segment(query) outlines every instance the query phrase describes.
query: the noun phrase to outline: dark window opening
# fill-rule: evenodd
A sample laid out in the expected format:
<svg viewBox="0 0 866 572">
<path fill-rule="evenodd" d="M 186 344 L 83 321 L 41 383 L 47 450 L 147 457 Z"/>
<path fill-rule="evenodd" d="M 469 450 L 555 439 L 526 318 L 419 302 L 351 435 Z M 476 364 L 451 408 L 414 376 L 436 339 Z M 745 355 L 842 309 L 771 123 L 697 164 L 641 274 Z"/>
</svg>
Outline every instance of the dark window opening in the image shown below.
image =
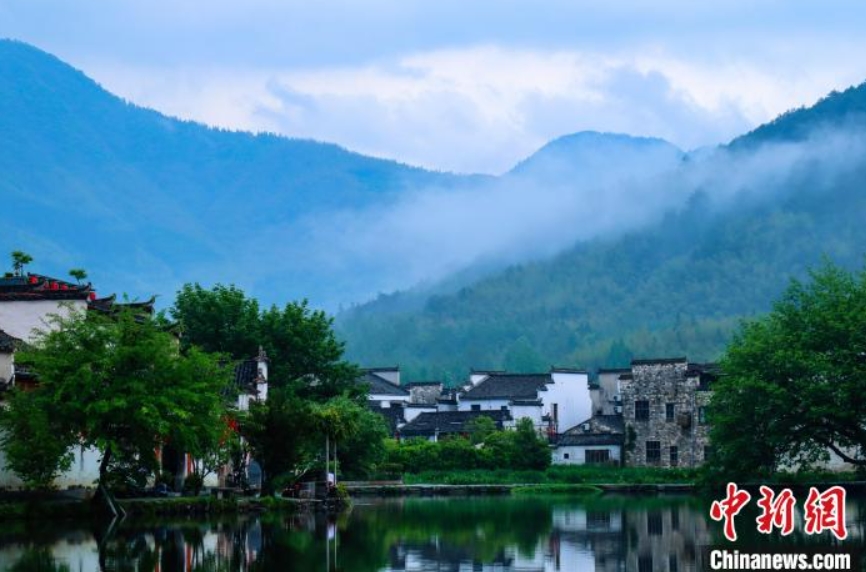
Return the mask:
<svg viewBox="0 0 866 572">
<path fill-rule="evenodd" d="M 603 450 L 587 450 L 585 453 L 585 462 L 588 464 L 607 463 L 610 459 L 610 454 L 609 450 L 605 449 Z"/>
<path fill-rule="evenodd" d="M 639 400 L 635 402 L 635 420 L 649 420 L 649 401 L 645 400 Z"/>
<path fill-rule="evenodd" d="M 472 404 L 471 406 L 471 410 L 474 411 L 480 411 L 481 409 L 481 405 L 479 404 Z"/>
<path fill-rule="evenodd" d="M 673 422 L 675 419 L 675 403 L 667 403 L 665 408 L 666 418 L 666 422 Z"/>
<path fill-rule="evenodd" d="M 673 467 L 678 465 L 678 446 L 671 446 L 669 451 L 670 455 L 670 465 Z"/>
<path fill-rule="evenodd" d="M 660 441 L 647 441 L 645 447 L 646 445 L 646 463 L 657 463 L 661 461 L 661 456 Z"/>
</svg>

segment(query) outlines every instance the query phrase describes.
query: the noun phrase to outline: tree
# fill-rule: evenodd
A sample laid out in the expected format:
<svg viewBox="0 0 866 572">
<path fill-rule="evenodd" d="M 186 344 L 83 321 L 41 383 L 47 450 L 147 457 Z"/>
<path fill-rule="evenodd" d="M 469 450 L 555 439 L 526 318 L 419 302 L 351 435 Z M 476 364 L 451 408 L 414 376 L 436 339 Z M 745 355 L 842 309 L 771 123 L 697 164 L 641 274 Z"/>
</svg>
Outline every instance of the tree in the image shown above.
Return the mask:
<svg viewBox="0 0 866 572">
<path fill-rule="evenodd" d="M 88 275 L 85 269 L 78 268 L 74 268 L 69 271 L 69 275 L 74 278 L 75 278 L 78 284 L 81 284 L 82 281 L 86 279 Z"/>
<path fill-rule="evenodd" d="M 484 415 L 480 415 L 467 424 L 467 428 L 470 436 L 470 440 L 472 444 L 478 444 L 482 443 L 492 434 L 497 431 L 496 424 L 491 417 Z"/>
<path fill-rule="evenodd" d="M 312 436 L 319 435 L 310 402 L 301 398 L 290 388 L 276 388 L 269 391 L 267 402 L 251 402 L 248 418 L 241 420 L 241 433 L 247 441 L 253 456 L 261 464 L 264 474 L 263 488 L 273 491 L 279 481 L 289 481 L 302 474 L 311 467 L 319 446 L 318 439 L 315 443 Z"/>
<path fill-rule="evenodd" d="M 11 254 L 13 269 L 15 275 L 19 276 L 23 275 L 23 270 L 25 266 L 33 261 L 32 256 L 22 251 L 15 250 Z"/>
<path fill-rule="evenodd" d="M 30 392 L 12 392 L 8 413 L 2 417 L 3 428 L 8 431 L 25 422 L 22 417 L 35 409 L 44 412 L 47 424 L 39 434 L 56 444 L 56 451 L 67 451 L 71 446 L 97 447 L 102 453 L 99 475 L 99 486 L 104 492 L 112 462 L 128 463 L 133 460 L 142 467 L 155 464 L 154 452 L 172 438 L 184 443 L 192 442 L 201 434 L 222 423 L 224 408 L 222 393 L 229 384 L 229 372 L 216 357 L 193 348 L 182 354 L 175 338 L 158 327 L 156 321 L 148 317 L 123 311 L 109 316 L 98 313 L 73 313 L 69 318 L 55 317 L 50 331 L 40 333 L 31 348 L 15 357 L 32 368 L 38 374 L 38 386 Z M 12 463 L 27 453 L 7 445 L 6 452 Z M 46 460 L 47 471 L 54 466 Z"/>
<path fill-rule="evenodd" d="M 38 395 L 30 392 L 14 392 L 8 402 L 8 407 L 0 411 L 0 426 L 3 430 L 0 436 L 0 446 L 4 450 L 9 468 L 21 478 L 29 488 L 45 490 L 52 488 L 54 479 L 61 473 L 70 468 L 73 457 L 70 446 L 73 441 L 72 435 L 62 435 L 63 428 L 45 410 L 42 401 Z"/>
<path fill-rule="evenodd" d="M 247 297 L 243 291 L 233 286 L 218 285 L 209 290 L 197 284 L 187 284 L 179 291 L 171 312 L 173 318 L 181 323 L 184 332 L 183 341 L 185 348 L 194 345 L 208 351 L 227 353 L 236 359 L 247 359 L 257 353 L 259 345 L 263 347 L 270 358 L 269 378 L 273 386 L 293 385 L 300 394 L 321 402 L 348 392 L 358 399 L 363 398 L 363 387 L 355 382 L 360 374 L 358 368 L 343 359 L 344 344 L 337 339 L 333 331 L 333 320 L 322 311 L 312 310 L 306 301 L 288 303 L 281 308 L 276 306 L 261 310 L 257 301 Z"/>
<path fill-rule="evenodd" d="M 828 449 L 854 465 L 864 466 L 863 448 L 866 444 L 866 277 L 866 270 L 854 275 L 826 262 L 823 267 L 810 273 L 811 283 L 793 282 L 767 316 L 744 323 L 721 361 L 723 376 L 715 385 L 709 414 L 716 470 L 738 476 L 768 474 L 784 466 L 805 466 L 826 457 Z"/>
</svg>

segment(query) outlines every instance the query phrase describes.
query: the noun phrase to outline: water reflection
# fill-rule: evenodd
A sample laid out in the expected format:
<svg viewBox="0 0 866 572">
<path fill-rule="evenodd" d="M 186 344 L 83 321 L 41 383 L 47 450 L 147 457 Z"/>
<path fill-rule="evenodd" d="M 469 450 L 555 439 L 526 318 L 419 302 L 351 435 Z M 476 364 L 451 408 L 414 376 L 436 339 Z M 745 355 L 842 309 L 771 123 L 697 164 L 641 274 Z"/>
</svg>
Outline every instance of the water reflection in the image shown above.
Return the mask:
<svg viewBox="0 0 866 572">
<path fill-rule="evenodd" d="M 283 570 L 364 572 L 369 571 L 519 571 L 674 572 L 706 569 L 701 546 L 721 541 L 720 529 L 706 518 L 709 502 L 685 497 L 626 498 L 603 497 L 588 499 L 487 498 L 475 499 L 420 499 L 369 501 L 338 517 L 308 514 L 289 517 L 273 515 L 216 521 L 187 520 L 153 523 L 127 521 L 111 531 L 100 527 L 6 525 L 0 538 L 0 570 L 28 571 L 245 572 Z M 851 544 L 863 545 L 866 511 L 862 500 L 849 499 L 847 518 Z M 775 541 L 754 532 L 754 514 L 743 512 L 738 527 L 744 546 Z M 805 537 L 799 524 L 794 535 L 783 540 L 785 544 L 833 544 L 831 536 Z"/>
</svg>

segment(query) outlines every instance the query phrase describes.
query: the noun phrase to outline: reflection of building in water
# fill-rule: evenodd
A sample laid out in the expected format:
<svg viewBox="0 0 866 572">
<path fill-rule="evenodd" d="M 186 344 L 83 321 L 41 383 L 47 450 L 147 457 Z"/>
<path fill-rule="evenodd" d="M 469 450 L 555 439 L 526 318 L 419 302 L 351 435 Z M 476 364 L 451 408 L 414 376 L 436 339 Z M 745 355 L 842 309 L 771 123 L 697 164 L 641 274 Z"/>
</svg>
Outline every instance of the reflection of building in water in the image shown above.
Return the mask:
<svg viewBox="0 0 866 572">
<path fill-rule="evenodd" d="M 704 570 L 701 547 L 712 543 L 706 515 L 685 505 L 675 505 L 670 507 L 628 512 L 626 525 L 627 549 L 625 553 L 626 569 L 641 572 L 680 572 Z"/>
</svg>

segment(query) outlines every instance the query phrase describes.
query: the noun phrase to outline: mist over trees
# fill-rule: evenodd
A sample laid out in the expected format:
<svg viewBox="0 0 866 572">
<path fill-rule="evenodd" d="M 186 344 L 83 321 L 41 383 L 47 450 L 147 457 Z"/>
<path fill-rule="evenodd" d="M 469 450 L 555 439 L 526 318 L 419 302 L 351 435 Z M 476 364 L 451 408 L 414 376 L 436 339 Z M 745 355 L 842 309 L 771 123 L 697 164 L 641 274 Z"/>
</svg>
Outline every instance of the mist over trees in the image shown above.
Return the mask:
<svg viewBox="0 0 866 572">
<path fill-rule="evenodd" d="M 801 278 L 825 256 L 847 269 L 859 266 L 866 251 L 866 230 L 861 222 L 866 208 L 866 142 L 861 131 L 866 122 L 866 86 L 830 96 L 812 108 L 793 112 L 717 151 L 690 158 L 669 182 L 692 189 L 690 197 L 654 224 L 616 236 L 582 242 L 549 259 L 519 264 L 450 292 L 439 292 L 419 302 L 417 293 L 393 294 L 339 315 L 337 328 L 347 343 L 349 357 L 361 363 L 400 363 L 411 377 L 462 380 L 469 368 L 512 368 L 517 355 L 526 356 L 535 365 L 624 366 L 633 357 L 684 355 L 697 362 L 718 359 L 742 318 L 766 312 L 791 278 Z"/>
</svg>

